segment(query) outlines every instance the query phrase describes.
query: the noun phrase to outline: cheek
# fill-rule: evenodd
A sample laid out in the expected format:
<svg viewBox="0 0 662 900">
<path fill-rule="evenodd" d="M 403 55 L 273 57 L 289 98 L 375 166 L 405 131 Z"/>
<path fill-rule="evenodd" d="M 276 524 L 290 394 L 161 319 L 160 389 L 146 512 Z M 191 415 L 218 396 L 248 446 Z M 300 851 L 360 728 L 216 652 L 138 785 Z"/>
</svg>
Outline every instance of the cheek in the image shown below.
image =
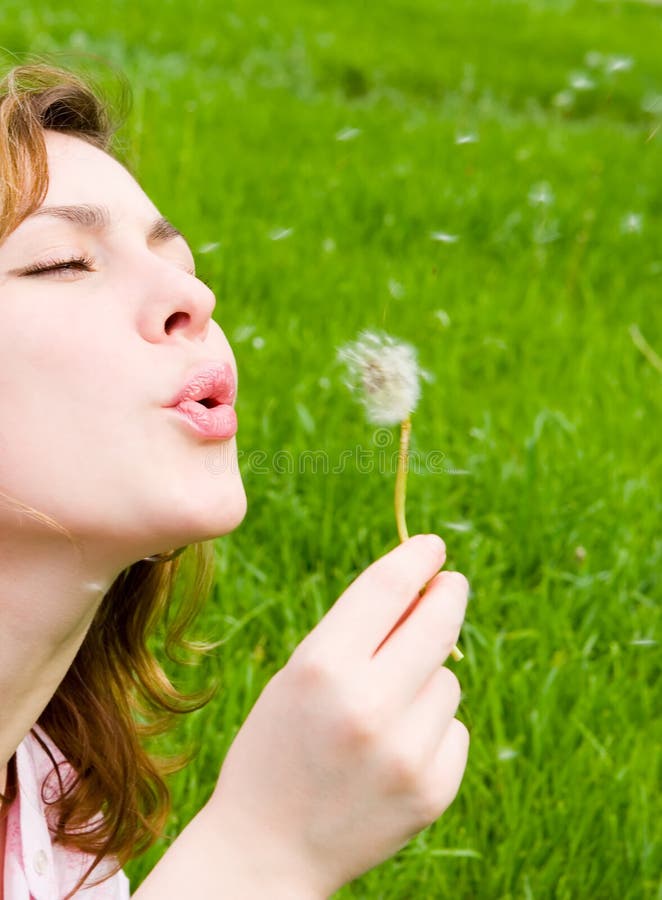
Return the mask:
<svg viewBox="0 0 662 900">
<path fill-rule="evenodd" d="M 5 442 L 23 447 L 26 454 L 48 454 L 59 457 L 61 448 L 72 443 L 77 428 L 80 439 L 98 418 L 99 409 L 118 402 L 118 396 L 127 396 L 131 385 L 118 383 L 127 369 L 117 351 L 123 343 L 116 340 L 112 347 L 111 332 L 100 323 L 96 324 L 79 315 L 75 316 L 70 304 L 60 304 L 57 316 L 52 303 L 48 306 L 43 296 L 40 303 L 31 304 L 21 298 L 21 316 L 11 302 L 8 315 L 4 316 L 0 345 L 0 434 Z M 8 471 L 0 460 L 0 475 Z"/>
</svg>

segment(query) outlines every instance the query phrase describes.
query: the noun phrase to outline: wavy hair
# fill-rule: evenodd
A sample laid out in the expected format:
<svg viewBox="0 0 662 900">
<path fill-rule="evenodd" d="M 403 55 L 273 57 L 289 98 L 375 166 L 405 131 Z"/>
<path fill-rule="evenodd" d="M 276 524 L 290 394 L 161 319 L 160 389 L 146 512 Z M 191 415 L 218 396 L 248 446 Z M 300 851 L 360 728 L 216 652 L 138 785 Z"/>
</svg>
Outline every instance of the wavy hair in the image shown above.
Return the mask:
<svg viewBox="0 0 662 900">
<path fill-rule="evenodd" d="M 171 804 L 165 776 L 186 764 L 186 757 L 156 759 L 143 747 L 143 739 L 161 734 L 171 726 L 173 715 L 197 710 L 209 700 L 214 688 L 186 696 L 174 687 L 150 647 L 150 639 L 162 628 L 167 659 L 188 663 L 218 644 L 192 642 L 184 636 L 212 588 L 215 555 L 212 541 L 189 545 L 183 555 L 156 565 L 141 560 L 124 569 L 106 593 L 74 661 L 37 723 L 59 748 L 74 774 L 64 782 L 54 759 L 52 777 L 60 782 L 56 799 L 49 804 L 54 824 L 53 841 L 91 855 L 94 859 L 71 895 L 82 886 L 104 858 L 115 858 L 117 865 L 99 882 L 113 874 L 133 856 L 145 850 L 162 834 Z M 0 243 L 43 202 L 49 184 L 44 130 L 60 131 L 90 143 L 118 159 L 112 145 L 121 120 L 113 120 L 108 102 L 90 81 L 68 69 L 44 62 L 14 65 L 0 81 Z M 1 492 L 4 505 L 72 538 L 68 531 L 50 517 Z M 17 792 L 14 756 L 8 764 L 8 778 L 0 814 L 5 815 Z M 131 94 L 123 82 L 121 115 L 125 116 Z M 189 574 L 178 598 L 178 575 L 183 567 Z"/>
</svg>

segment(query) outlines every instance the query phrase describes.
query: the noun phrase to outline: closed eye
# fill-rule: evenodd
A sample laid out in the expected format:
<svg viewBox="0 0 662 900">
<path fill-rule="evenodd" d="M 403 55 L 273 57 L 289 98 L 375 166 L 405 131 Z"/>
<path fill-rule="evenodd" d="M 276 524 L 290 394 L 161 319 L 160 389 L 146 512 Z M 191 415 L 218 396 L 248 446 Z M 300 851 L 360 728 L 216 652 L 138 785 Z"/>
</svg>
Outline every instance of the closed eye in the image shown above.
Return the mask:
<svg viewBox="0 0 662 900">
<path fill-rule="evenodd" d="M 67 272 L 84 271 L 89 272 L 93 271 L 94 260 L 88 256 L 65 259 L 53 259 L 47 260 L 42 263 L 35 264 L 23 270 L 20 275 L 29 276 L 37 276 L 51 272 Z M 200 277 L 193 271 L 187 269 L 186 272 L 201 281 L 206 285 L 211 288 L 211 284 L 207 280 Z"/>
<path fill-rule="evenodd" d="M 51 259 L 31 266 L 24 270 L 21 274 L 26 276 L 35 275 L 39 275 L 48 272 L 92 271 L 94 261 L 89 257 L 78 257 L 65 260 Z"/>
</svg>

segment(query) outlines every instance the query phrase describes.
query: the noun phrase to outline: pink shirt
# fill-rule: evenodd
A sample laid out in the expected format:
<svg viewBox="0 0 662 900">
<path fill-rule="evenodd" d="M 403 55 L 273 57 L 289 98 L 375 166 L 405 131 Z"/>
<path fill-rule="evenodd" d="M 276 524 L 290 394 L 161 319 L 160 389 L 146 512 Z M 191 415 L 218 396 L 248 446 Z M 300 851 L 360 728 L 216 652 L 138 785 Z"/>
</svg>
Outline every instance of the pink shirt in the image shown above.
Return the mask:
<svg viewBox="0 0 662 900">
<path fill-rule="evenodd" d="M 18 786 L 17 797 L 10 807 L 6 824 L 7 830 L 4 871 L 4 895 L 7 900 L 62 900 L 78 881 L 94 857 L 52 843 L 48 827 L 48 813 L 41 799 L 42 783 L 53 767 L 51 760 L 30 732 L 16 750 L 16 762 Z M 91 900 L 129 900 L 129 879 L 120 871 L 97 887 L 79 889 L 75 896 Z M 48 746 L 58 762 L 64 758 L 42 730 L 36 725 L 35 730 Z M 89 877 L 92 882 L 112 868 L 112 862 L 102 862 Z"/>
</svg>

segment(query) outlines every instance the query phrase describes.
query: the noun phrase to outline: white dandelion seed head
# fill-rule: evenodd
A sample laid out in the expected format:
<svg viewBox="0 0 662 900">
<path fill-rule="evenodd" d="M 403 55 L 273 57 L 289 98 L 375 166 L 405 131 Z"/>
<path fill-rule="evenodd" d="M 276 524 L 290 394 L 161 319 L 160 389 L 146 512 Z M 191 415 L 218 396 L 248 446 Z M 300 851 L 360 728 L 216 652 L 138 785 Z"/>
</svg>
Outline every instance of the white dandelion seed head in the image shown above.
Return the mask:
<svg viewBox="0 0 662 900">
<path fill-rule="evenodd" d="M 363 330 L 356 340 L 342 347 L 338 352 L 338 360 L 346 365 L 349 377 L 346 383 L 350 390 L 357 392 L 365 408 L 368 420 L 375 425 L 396 425 L 403 421 L 415 410 L 420 398 L 420 380 L 423 374 L 418 364 L 416 351 L 411 345 L 395 339 L 387 334 Z"/>
</svg>

